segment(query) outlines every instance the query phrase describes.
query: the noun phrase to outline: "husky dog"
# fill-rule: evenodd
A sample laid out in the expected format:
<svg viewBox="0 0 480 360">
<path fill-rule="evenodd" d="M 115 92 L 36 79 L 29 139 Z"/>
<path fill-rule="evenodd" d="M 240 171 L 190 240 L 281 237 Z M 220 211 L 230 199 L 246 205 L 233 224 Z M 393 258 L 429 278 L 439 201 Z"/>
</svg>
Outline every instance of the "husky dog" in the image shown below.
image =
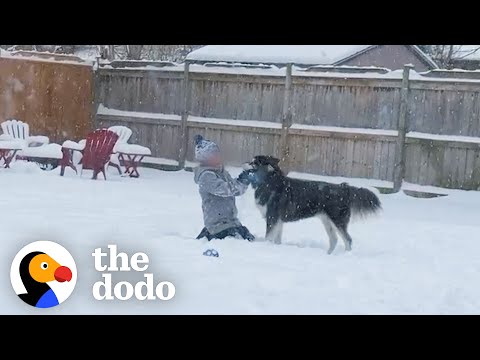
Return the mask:
<svg viewBox="0 0 480 360">
<path fill-rule="evenodd" d="M 277 244 L 281 244 L 283 224 L 287 222 L 293 222 L 314 217 L 319 217 L 323 223 L 329 237 L 330 246 L 328 251 L 329 255 L 335 250 L 339 233 L 345 244 L 346 251 L 352 251 L 352 239 L 347 230 L 352 215 L 365 216 L 375 214 L 381 210 L 381 203 L 377 196 L 368 189 L 352 187 L 346 183 L 339 185 L 322 182 L 307 181 L 285 177 L 279 166 L 280 160 L 269 156 L 256 156 L 251 162 L 244 165 L 244 170 L 248 174 L 250 183 L 255 190 L 255 197 L 256 203 L 266 221 L 266 240 Z"/>
</svg>

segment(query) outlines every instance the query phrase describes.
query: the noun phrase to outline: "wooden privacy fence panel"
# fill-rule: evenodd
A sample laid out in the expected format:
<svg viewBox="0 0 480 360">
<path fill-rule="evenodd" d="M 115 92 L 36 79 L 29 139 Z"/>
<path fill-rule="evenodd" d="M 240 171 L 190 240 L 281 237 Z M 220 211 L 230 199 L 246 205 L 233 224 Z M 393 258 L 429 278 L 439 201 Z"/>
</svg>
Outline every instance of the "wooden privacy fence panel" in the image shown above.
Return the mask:
<svg viewBox="0 0 480 360">
<path fill-rule="evenodd" d="M 465 143 L 441 141 L 434 141 L 422 139 L 407 139 L 407 156 L 405 181 L 421 185 L 431 185 L 448 188 L 474 190 L 480 189 L 480 143 Z"/>
<path fill-rule="evenodd" d="M 189 121 L 187 125 L 187 161 L 194 161 L 194 152 L 193 139 L 195 135 L 200 134 L 218 143 L 229 163 L 233 165 L 239 165 L 259 154 L 274 154 L 279 151 L 278 147 L 280 135 L 280 130 L 275 130 L 235 126 L 213 124 L 196 121 Z M 180 120 L 172 120 L 156 118 L 152 119 L 141 118 L 125 114 L 125 116 L 97 115 L 97 128 L 107 128 L 114 125 L 124 125 L 132 129 L 133 134 L 131 142 L 151 147 L 153 157 L 175 160 L 179 160 L 180 149 L 178 140 L 180 136 Z"/>
<path fill-rule="evenodd" d="M 298 124 L 332 126 L 359 127 L 378 129 L 395 129 L 398 116 L 400 85 L 391 81 L 374 81 L 362 79 L 352 79 L 348 82 L 341 79 L 315 79 L 310 85 L 302 78 L 294 78 L 292 99 L 293 105 L 293 122 Z M 190 73 L 192 99 L 189 115 L 209 118 L 277 122 L 282 123 L 284 93 L 284 78 L 271 76 L 262 77 L 247 75 L 240 76 L 220 74 Z M 180 115 L 182 111 L 182 75 L 180 71 L 111 70 L 100 69 L 97 73 L 97 101 L 107 107 L 121 110 L 138 111 Z"/>
<path fill-rule="evenodd" d="M 109 108 L 139 112 L 174 114 L 180 115 L 182 110 L 182 101 L 183 97 L 182 90 L 182 73 L 178 72 L 138 71 L 107 70 L 103 69 L 96 72 L 96 88 L 95 92 L 97 104 L 102 104 Z"/>
<path fill-rule="evenodd" d="M 328 126 L 336 126 L 360 128 L 385 129 L 396 129 L 397 125 L 400 94 L 400 88 L 387 87 L 385 85 L 351 79 L 353 80 L 346 84 L 337 85 L 333 82 L 320 85 L 303 85 L 294 83 L 292 100 L 294 105 L 293 122 L 298 124 Z"/>
<path fill-rule="evenodd" d="M 403 80 L 397 77 L 359 79 L 294 73 L 290 78 L 276 74 L 255 75 L 206 72 L 205 68 L 198 72 L 192 71 L 188 67 L 184 70 L 98 69 L 96 77 L 96 103 L 108 108 L 97 116 L 98 126 L 121 124 L 131 127 L 134 132 L 134 141 L 151 148 L 154 156 L 178 161 L 182 165 L 184 160 L 193 160 L 193 136 L 199 133 L 219 143 L 231 164 L 238 165 L 260 154 L 273 155 L 284 159 L 283 165 L 289 170 L 324 175 L 384 180 L 400 184 L 403 179 L 412 183 L 453 188 L 480 189 L 480 82 L 409 78 L 408 67 Z M 116 110 L 124 110 L 122 116 L 114 116 Z M 291 91 L 286 91 L 286 84 L 291 84 Z"/>
<path fill-rule="evenodd" d="M 197 134 L 201 134 L 215 142 L 221 147 L 225 157 L 233 165 L 240 165 L 251 160 L 255 156 L 259 154 L 275 154 L 279 151 L 278 146 L 280 143 L 280 130 L 273 131 L 233 126 L 221 126 L 198 122 L 192 123 L 188 122 L 188 147 L 187 158 L 190 162 L 194 160 L 194 152 L 193 137 Z"/>
<path fill-rule="evenodd" d="M 289 141 L 291 153 L 290 158 L 290 167 L 296 171 L 331 176 L 366 178 L 393 181 L 395 150 L 395 137 L 368 135 L 356 135 L 345 133 L 310 131 L 298 131 L 292 130 L 289 137 Z"/>
<path fill-rule="evenodd" d="M 178 140 L 180 133 L 180 119 L 176 120 L 162 119 L 149 119 L 132 116 L 113 116 L 97 115 L 97 128 L 106 128 L 117 125 L 122 125 L 131 128 L 133 132 L 130 142 L 147 146 L 151 149 L 153 157 L 171 159 L 177 160 L 179 155 Z"/>
<path fill-rule="evenodd" d="M 480 86 L 477 84 L 466 89 L 459 88 L 455 89 L 443 89 L 437 86 L 431 89 L 418 89 L 412 88 L 410 92 L 409 111 L 410 109 L 409 122 L 409 131 L 445 135 L 451 135 L 480 137 Z M 413 88 L 416 82 L 412 82 Z"/>
<path fill-rule="evenodd" d="M 200 117 L 226 119 L 249 120 L 255 119 L 260 121 L 277 122 L 281 123 L 282 119 L 283 99 L 284 88 L 283 81 L 279 84 L 278 79 L 270 79 L 271 83 L 254 81 L 254 77 L 241 77 L 238 82 L 233 82 L 231 78 L 218 77 L 214 76 L 208 79 L 192 74 L 191 78 L 192 102 L 190 111 L 191 115 Z"/>
<path fill-rule="evenodd" d="M 31 133 L 37 135 L 45 135 L 55 142 L 61 142 L 66 139 L 79 140 L 92 130 L 93 120 L 93 69 L 90 65 L 7 57 L 0 57 L 0 122 L 10 119 L 15 119 L 23 121 L 29 124 Z"/>
</svg>

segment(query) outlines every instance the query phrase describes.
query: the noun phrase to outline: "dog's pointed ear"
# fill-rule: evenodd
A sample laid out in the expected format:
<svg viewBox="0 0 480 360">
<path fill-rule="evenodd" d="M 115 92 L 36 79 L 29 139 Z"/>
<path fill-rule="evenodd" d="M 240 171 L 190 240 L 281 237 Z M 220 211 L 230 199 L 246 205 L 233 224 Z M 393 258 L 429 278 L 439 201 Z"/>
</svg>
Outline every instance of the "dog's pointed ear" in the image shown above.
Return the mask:
<svg viewBox="0 0 480 360">
<path fill-rule="evenodd" d="M 253 170 L 253 166 L 249 163 L 244 163 L 242 166 L 242 168 L 244 171 L 248 171 Z"/>
<path fill-rule="evenodd" d="M 269 157 L 268 160 L 269 163 L 274 166 L 278 166 L 279 162 L 280 164 L 280 159 L 278 159 L 274 157 Z"/>
</svg>

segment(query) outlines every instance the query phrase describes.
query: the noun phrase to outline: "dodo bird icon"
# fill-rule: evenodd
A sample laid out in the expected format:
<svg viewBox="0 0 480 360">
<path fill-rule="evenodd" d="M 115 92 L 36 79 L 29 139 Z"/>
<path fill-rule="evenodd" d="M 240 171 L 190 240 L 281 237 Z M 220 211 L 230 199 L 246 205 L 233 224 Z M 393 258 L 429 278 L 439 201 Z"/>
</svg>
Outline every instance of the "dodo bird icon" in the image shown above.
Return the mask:
<svg viewBox="0 0 480 360">
<path fill-rule="evenodd" d="M 70 254 L 62 247 L 56 243 L 44 242 L 37 243 L 49 243 L 60 247 L 62 249 L 50 249 L 50 251 L 43 249 L 35 249 L 38 251 L 23 251 L 27 248 L 22 249 L 18 254 L 12 265 L 11 280 L 18 297 L 31 306 L 38 308 L 49 308 L 57 306 L 65 300 L 73 290 L 74 284 L 68 284 L 76 281 L 74 274 L 76 270 L 75 264 Z M 69 256 L 67 256 L 58 250 L 62 250 Z M 32 248 L 31 243 L 28 247 Z"/>
<path fill-rule="evenodd" d="M 48 255 L 41 252 L 32 252 L 23 258 L 20 264 L 20 276 L 27 291 L 25 294 L 19 294 L 19 297 L 28 304 L 40 308 L 47 308 L 59 305 L 59 301 L 55 293 L 47 283 L 52 281 L 67 282 L 72 279 L 72 272 L 67 266 L 62 266 Z"/>
</svg>

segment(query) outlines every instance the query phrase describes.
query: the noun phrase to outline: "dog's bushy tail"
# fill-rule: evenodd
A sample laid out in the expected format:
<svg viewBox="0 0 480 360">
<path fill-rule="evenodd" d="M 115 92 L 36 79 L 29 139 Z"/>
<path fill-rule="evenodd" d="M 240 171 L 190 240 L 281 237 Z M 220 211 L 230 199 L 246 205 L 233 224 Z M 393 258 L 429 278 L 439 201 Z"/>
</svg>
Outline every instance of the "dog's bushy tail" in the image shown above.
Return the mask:
<svg viewBox="0 0 480 360">
<path fill-rule="evenodd" d="M 348 197 L 350 201 L 351 212 L 353 216 L 362 218 L 379 213 L 382 209 L 381 203 L 377 195 L 370 190 L 363 188 L 359 188 L 351 186 L 347 184 L 341 184 L 344 188 L 348 189 Z"/>
</svg>

